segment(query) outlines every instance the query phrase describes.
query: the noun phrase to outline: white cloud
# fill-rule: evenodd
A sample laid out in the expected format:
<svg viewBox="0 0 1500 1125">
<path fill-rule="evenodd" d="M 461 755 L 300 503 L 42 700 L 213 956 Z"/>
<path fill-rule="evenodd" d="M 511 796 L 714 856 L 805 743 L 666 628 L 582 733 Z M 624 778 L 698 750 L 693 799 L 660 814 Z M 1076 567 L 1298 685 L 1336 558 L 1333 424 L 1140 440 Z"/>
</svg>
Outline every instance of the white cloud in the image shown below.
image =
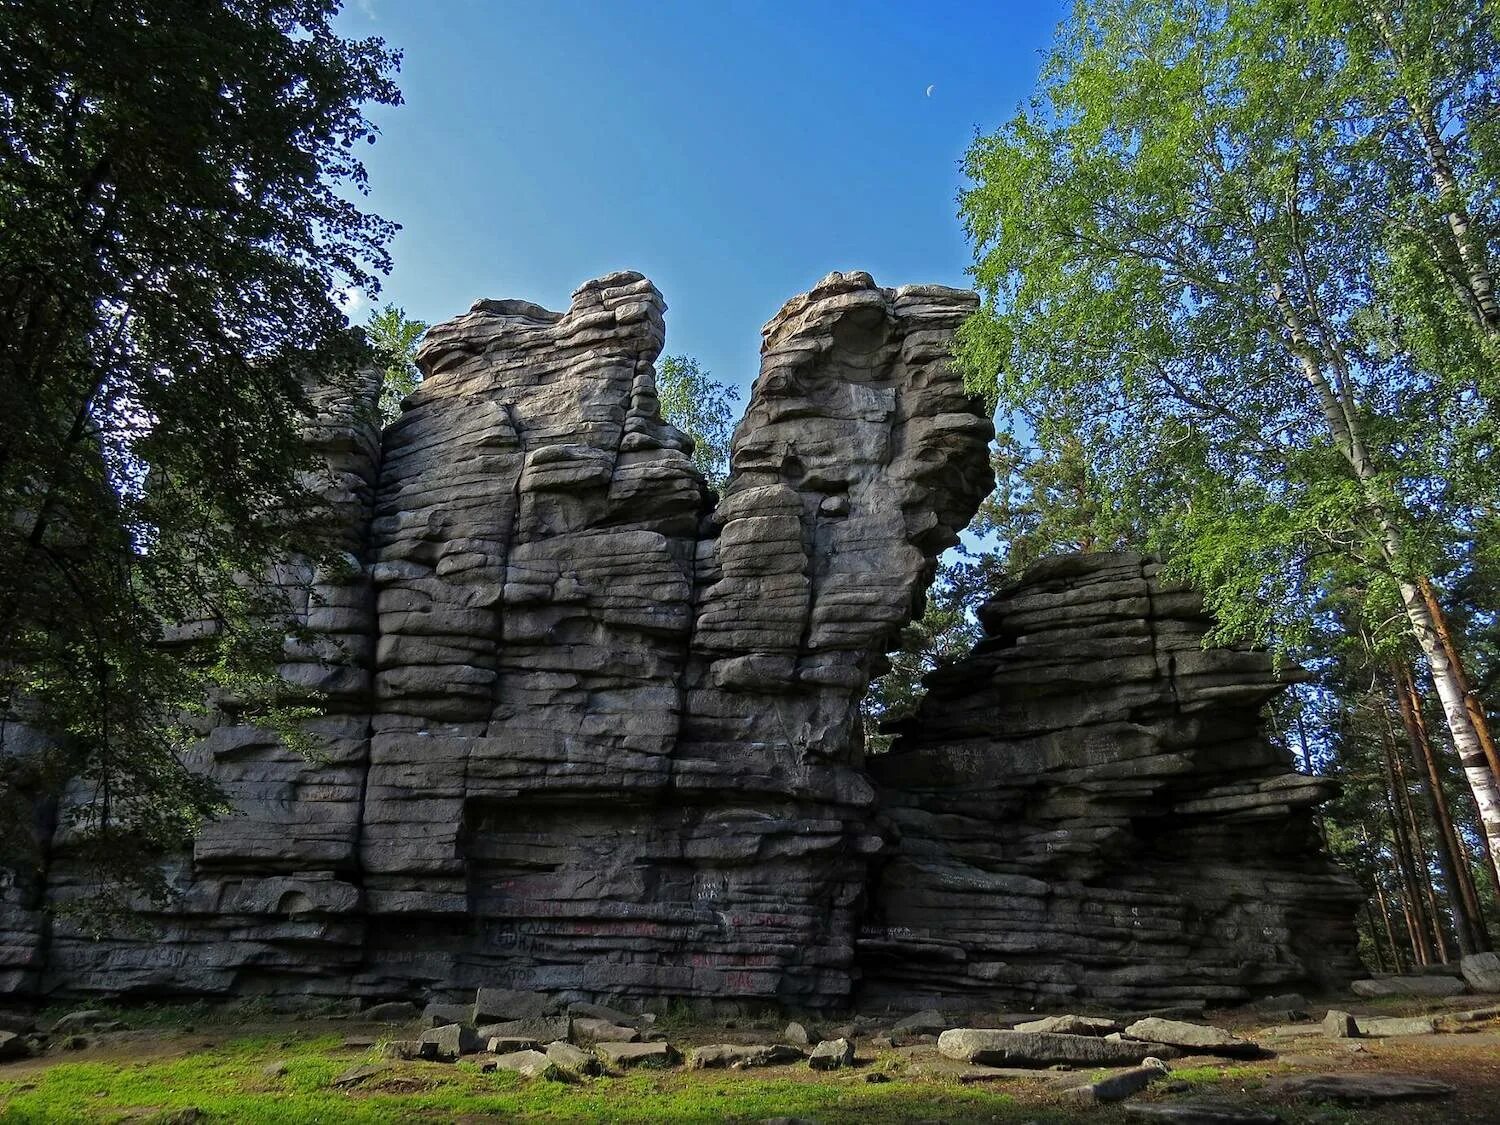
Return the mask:
<svg viewBox="0 0 1500 1125">
<path fill-rule="evenodd" d="M 345 315 L 352 320 L 357 312 L 363 307 L 366 301 L 366 297 L 362 290 L 355 289 L 337 292 L 336 302 Z"/>
</svg>

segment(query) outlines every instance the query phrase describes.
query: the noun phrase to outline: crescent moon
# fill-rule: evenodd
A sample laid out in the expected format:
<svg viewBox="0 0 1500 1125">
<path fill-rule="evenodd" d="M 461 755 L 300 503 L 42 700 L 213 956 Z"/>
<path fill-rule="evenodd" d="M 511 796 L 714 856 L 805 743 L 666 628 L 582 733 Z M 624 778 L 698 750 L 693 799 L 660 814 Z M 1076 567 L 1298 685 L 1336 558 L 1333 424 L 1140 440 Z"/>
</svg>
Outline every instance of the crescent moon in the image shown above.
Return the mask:
<svg viewBox="0 0 1500 1125">
<path fill-rule="evenodd" d="M 927 85 L 925 92 L 925 96 L 931 97 L 934 89 L 935 89 L 935 85 Z"/>
</svg>

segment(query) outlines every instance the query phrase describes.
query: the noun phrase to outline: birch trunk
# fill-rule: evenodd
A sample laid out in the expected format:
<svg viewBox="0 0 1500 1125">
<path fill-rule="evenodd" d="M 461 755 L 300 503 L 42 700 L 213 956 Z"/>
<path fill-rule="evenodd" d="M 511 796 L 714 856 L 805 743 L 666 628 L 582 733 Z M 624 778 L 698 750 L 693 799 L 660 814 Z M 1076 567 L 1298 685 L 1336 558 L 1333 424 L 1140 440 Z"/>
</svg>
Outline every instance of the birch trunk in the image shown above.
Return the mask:
<svg viewBox="0 0 1500 1125">
<path fill-rule="evenodd" d="M 1325 338 L 1315 341 L 1280 277 L 1263 254 L 1261 263 L 1269 283 L 1269 297 L 1287 330 L 1289 347 L 1314 395 L 1338 452 L 1344 457 L 1361 486 L 1380 533 L 1380 546 L 1385 566 L 1398 585 L 1408 625 L 1427 662 L 1451 738 L 1479 812 L 1491 859 L 1500 869 L 1500 781 L 1489 766 L 1453 662 L 1447 656 L 1420 587 L 1421 577 L 1409 575 L 1404 542 L 1362 435 L 1359 416 L 1347 378 L 1336 388 L 1324 367 L 1331 358 L 1336 370 L 1344 366 L 1339 350 Z"/>
</svg>

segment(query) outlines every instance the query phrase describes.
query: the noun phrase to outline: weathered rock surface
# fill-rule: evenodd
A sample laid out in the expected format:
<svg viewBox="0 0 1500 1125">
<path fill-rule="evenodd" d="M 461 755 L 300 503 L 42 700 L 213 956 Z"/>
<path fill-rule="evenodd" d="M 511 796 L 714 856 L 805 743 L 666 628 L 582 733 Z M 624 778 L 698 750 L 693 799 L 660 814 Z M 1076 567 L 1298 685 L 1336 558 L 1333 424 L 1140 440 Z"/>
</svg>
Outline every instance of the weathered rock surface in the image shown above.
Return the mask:
<svg viewBox="0 0 1500 1125">
<path fill-rule="evenodd" d="M 485 987 L 473 1019 L 520 1018 L 507 993 L 553 992 L 571 999 L 758 996 L 823 1007 L 848 999 L 858 911 L 881 836 L 873 828 L 875 790 L 864 771 L 859 701 L 918 604 L 936 562 L 993 484 L 986 449 L 992 428 L 949 365 L 950 333 L 975 306 L 973 294 L 929 285 L 882 290 L 864 273 L 833 274 L 783 307 L 765 328 L 761 371 L 734 441 L 730 480 L 717 504 L 688 458 L 691 441 L 661 419 L 652 366 L 664 340 L 663 298 L 641 274 L 617 273 L 583 284 L 564 313 L 516 300 L 485 301 L 428 333 L 417 360 L 427 376 L 383 434 L 373 420 L 377 380 L 316 392 L 320 413 L 309 433 L 346 556 L 336 572 L 287 575 L 293 615 L 317 640 L 288 644 L 283 678 L 324 698 L 314 761 L 224 711 L 193 759 L 227 788 L 236 809 L 165 866 L 180 900 L 152 917 L 153 938 L 98 941 L 56 926 L 41 991 L 168 994 L 295 993 L 457 997 Z M 16 937 L 13 976 L 0 956 L 0 987 L 36 987 L 37 950 Z M 56 862 L 51 897 L 83 893 L 66 862 Z M 31 926 L 39 913 L 0 913 L 0 928 Z"/>
<path fill-rule="evenodd" d="M 1095 1017 L 1066 1014 L 1016 1024 L 1011 1030 L 1026 1032 L 1061 1033 L 1065 1034 L 1103 1036 L 1123 1031 L 1123 1025 L 1116 1021 L 1105 1017 Z"/>
<path fill-rule="evenodd" d="M 1272 1093 L 1279 1096 L 1319 1101 L 1334 1101 L 1358 1104 L 1391 1101 L 1420 1100 L 1450 1097 L 1456 1092 L 1453 1086 L 1436 1080 L 1410 1075 L 1369 1073 L 1365 1074 L 1316 1074 L 1273 1079 L 1268 1087 Z"/>
<path fill-rule="evenodd" d="M 938 1038 L 938 1051 L 945 1056 L 965 1062 L 991 1066 L 1048 1066 L 1056 1064 L 1099 1066 L 1128 1066 L 1141 1064 L 1147 1057 L 1170 1058 L 1179 1054 L 1171 1047 L 1163 1044 L 1089 1036 L 982 1029 L 949 1029 Z"/>
<path fill-rule="evenodd" d="M 1136 1021 L 1123 1030 L 1126 1037 L 1145 1041 L 1165 1043 L 1191 1053 L 1236 1056 L 1250 1056 L 1260 1053 L 1258 1045 L 1221 1028 L 1152 1017 Z"/>
<path fill-rule="evenodd" d="M 1075 1100 L 1087 1103 L 1107 1103 L 1122 1100 L 1146 1088 L 1150 1083 L 1166 1076 L 1171 1072 L 1162 1060 L 1155 1058 L 1146 1058 L 1140 1066 L 1126 1069 L 1100 1079 L 1067 1088 L 1065 1094 Z"/>
<path fill-rule="evenodd" d="M 983 608 L 984 638 L 969 656 L 932 674 L 920 713 L 900 727 L 892 752 L 872 761 L 888 829 L 898 842 L 885 858 L 859 945 L 866 1001 L 962 1007 L 979 1001 L 1055 1007 L 1082 1000 L 1127 1007 L 1200 1000 L 1236 1002 L 1285 986 L 1327 987 L 1353 976 L 1355 885 L 1321 853 L 1311 812 L 1331 792 L 1327 781 L 1298 774 L 1261 733 L 1258 710 L 1285 682 L 1265 652 L 1202 648 L 1208 622 L 1199 596 L 1163 581 L 1156 561 L 1123 552 L 1044 561 Z"/>
<path fill-rule="evenodd" d="M 697 1047 L 690 1053 L 688 1062 L 690 1069 L 739 1068 L 750 1068 L 782 1065 L 803 1060 L 806 1056 L 800 1049 L 784 1044 L 745 1045 L 741 1044 L 713 1044 Z"/>
<path fill-rule="evenodd" d="M 618 1068 L 629 1068 L 639 1066 L 673 1066 L 680 1058 L 675 1049 L 665 1042 L 647 1043 L 602 1043 L 594 1048 L 596 1056 L 607 1065 Z"/>
<path fill-rule="evenodd" d="M 1444 997 L 1462 994 L 1467 990 L 1464 981 L 1443 975 L 1412 975 L 1371 978 L 1352 981 L 1349 986 L 1353 994 L 1366 998 L 1399 997 Z"/>
<path fill-rule="evenodd" d="M 810 1069 L 823 1071 L 842 1069 L 853 1065 L 855 1058 L 854 1044 L 847 1039 L 840 1038 L 820 1041 L 809 1054 L 808 1061 Z"/>
<path fill-rule="evenodd" d="M 1460 962 L 1461 974 L 1471 990 L 1478 993 L 1500 993 L 1500 955 L 1492 951 L 1464 956 Z"/>
</svg>

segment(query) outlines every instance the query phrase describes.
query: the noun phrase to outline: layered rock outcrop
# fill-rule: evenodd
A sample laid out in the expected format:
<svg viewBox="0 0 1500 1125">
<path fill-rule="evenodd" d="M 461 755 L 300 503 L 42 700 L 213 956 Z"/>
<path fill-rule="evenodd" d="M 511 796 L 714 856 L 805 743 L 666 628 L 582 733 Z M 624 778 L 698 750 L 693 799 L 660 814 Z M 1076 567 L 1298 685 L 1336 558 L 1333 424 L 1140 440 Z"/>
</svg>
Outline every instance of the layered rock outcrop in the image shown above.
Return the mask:
<svg viewBox="0 0 1500 1125">
<path fill-rule="evenodd" d="M 654 380 L 666 305 L 644 276 L 622 272 L 584 284 L 561 314 L 524 301 L 485 301 L 429 333 L 418 358 L 427 378 L 382 432 L 373 377 L 315 392 L 319 413 L 308 434 L 344 557 L 279 573 L 298 632 L 287 641 L 283 678 L 320 700 L 306 757 L 223 704 L 192 758 L 228 792 L 235 809 L 162 867 L 179 896 L 165 910 L 140 904 L 146 931 L 97 942 L 43 911 L 90 889 L 58 831 L 44 875 L 0 883 L 0 992 L 168 995 L 305 994 L 372 998 L 457 997 L 485 985 L 635 1003 L 657 997 L 772 1000 L 826 1009 L 857 998 L 906 1006 L 1229 999 L 1345 974 L 1350 968 L 1352 888 L 1321 856 L 1310 818 L 1326 784 L 1294 774 L 1260 736 L 1257 710 L 1282 685 L 1265 654 L 1204 649 L 1202 603 L 1134 555 L 1049 562 L 984 608 L 988 638 L 965 660 L 934 675 L 928 700 L 889 755 L 865 761 L 859 701 L 921 599 L 936 562 L 990 490 L 989 426 L 949 365 L 950 334 L 974 306 L 973 294 L 937 287 L 879 288 L 865 273 L 831 274 L 765 326 L 761 365 L 720 499 L 691 465 L 689 439 L 661 419 Z M 44 807 L 37 834 L 68 822 Z"/>
<path fill-rule="evenodd" d="M 866 1000 L 969 1007 L 977 1002 L 1048 1007 L 1079 1000 L 1118 1005 L 1168 1004 L 1185 1000 L 1234 1001 L 1288 986 L 1305 987 L 1347 979 L 1356 969 L 1352 916 L 1360 897 L 1354 883 L 1323 855 L 1312 815 L 1332 784 L 1297 773 L 1262 734 L 1259 711 L 1288 678 L 1263 651 L 1202 647 L 1209 623 L 1198 595 L 1162 581 L 1157 562 L 1132 554 L 1096 554 L 1045 561 L 982 608 L 985 637 L 968 657 L 932 675 L 922 707 L 871 770 L 882 787 L 883 819 L 896 842 L 883 860 L 859 948 Z"/>
<path fill-rule="evenodd" d="M 325 401 L 313 434 L 348 555 L 336 572 L 288 575 L 294 613 L 318 640 L 289 645 L 284 676 L 325 699 L 315 758 L 303 758 L 226 709 L 195 752 L 236 806 L 166 869 L 181 898 L 148 918 L 153 934 L 94 943 L 59 924 L 32 983 L 43 991 L 172 994 L 299 992 L 376 997 L 470 991 L 481 983 L 613 997 L 764 997 L 826 1006 L 846 999 L 869 859 L 883 844 L 872 828 L 875 791 L 863 769 L 859 701 L 946 549 L 991 485 L 986 450 L 991 431 L 947 363 L 950 333 L 975 305 L 971 293 L 934 287 L 878 288 L 867 274 L 833 274 L 780 311 L 765 328 L 762 369 L 734 441 L 730 479 L 717 506 L 688 458 L 689 440 L 660 419 L 652 364 L 662 345 L 664 301 L 642 275 L 622 272 L 583 285 L 564 314 L 523 301 L 485 301 L 429 333 L 417 359 L 427 377 L 383 435 L 372 427 L 373 385 Z M 53 869 L 53 901 L 81 890 L 62 848 Z"/>
</svg>

